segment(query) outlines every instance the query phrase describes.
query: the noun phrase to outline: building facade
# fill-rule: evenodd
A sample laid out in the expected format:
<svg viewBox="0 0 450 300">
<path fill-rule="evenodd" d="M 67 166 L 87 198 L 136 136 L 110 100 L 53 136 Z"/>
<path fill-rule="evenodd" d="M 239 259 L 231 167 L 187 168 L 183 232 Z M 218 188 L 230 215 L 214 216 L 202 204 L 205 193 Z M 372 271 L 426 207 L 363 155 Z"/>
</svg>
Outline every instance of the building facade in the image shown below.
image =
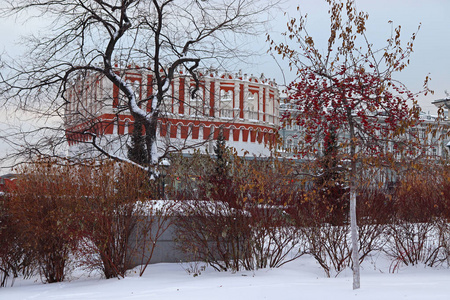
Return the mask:
<svg viewBox="0 0 450 300">
<path fill-rule="evenodd" d="M 221 131 L 227 142 L 227 146 L 234 147 L 240 155 L 246 153 L 265 156 L 270 155 L 272 146 L 276 138 L 279 125 L 279 93 L 277 85 L 273 80 L 266 79 L 263 75 L 259 77 L 209 70 L 198 73 L 200 81 L 198 86 L 190 75 L 178 72 L 171 84 L 163 104 L 164 112 L 158 121 L 157 132 L 159 151 L 163 152 L 169 147 L 174 151 L 190 152 L 197 148 L 204 152 L 213 152 L 214 141 Z M 65 113 L 66 136 L 69 146 L 69 155 L 91 155 L 93 138 L 106 151 L 115 155 L 125 155 L 130 136 L 133 130 L 134 121 L 127 108 L 125 98 L 108 79 L 97 74 L 88 74 L 73 82 L 67 93 L 68 104 Z M 154 88 L 153 81 L 153 73 L 135 66 L 123 72 L 117 65 L 117 73 L 132 87 L 142 108 L 151 111 L 151 100 Z M 197 91 L 192 95 L 197 86 Z"/>
<path fill-rule="evenodd" d="M 442 109 L 443 111 L 444 120 L 446 121 L 446 132 L 443 133 L 447 136 L 444 138 L 444 143 L 450 154 L 450 104 L 450 97 L 447 97 L 447 98 L 436 100 L 432 102 L 438 109 Z"/>
<path fill-rule="evenodd" d="M 450 97 L 446 97 L 448 98 L 440 99 L 436 100 L 432 102 L 437 108 L 442 109 L 444 114 L 444 119 L 445 117 L 448 121 L 450 118 Z"/>
<path fill-rule="evenodd" d="M 445 119 L 438 123 L 437 116 L 424 113 L 420 115 L 420 123 L 398 138 L 399 140 L 404 139 L 408 140 L 414 137 L 418 137 L 423 144 L 426 153 L 423 153 L 428 157 L 437 158 L 441 157 L 447 159 L 450 155 L 450 137 L 448 131 L 450 127 L 450 121 L 448 118 L 448 110 L 450 107 L 450 98 L 433 102 L 437 106 L 443 108 Z M 294 122 L 291 124 L 283 124 L 279 130 L 279 134 L 281 141 L 278 151 L 281 151 L 286 156 L 291 156 L 296 154 L 300 143 L 304 136 L 302 128 Z M 288 103 L 280 103 L 280 115 L 296 112 L 293 106 Z M 393 140 L 386 143 L 386 151 L 392 151 L 397 140 Z M 345 139 L 347 134 L 346 132 L 341 132 L 337 134 Z M 318 148 L 320 154 L 324 151 L 323 146 Z"/>
</svg>

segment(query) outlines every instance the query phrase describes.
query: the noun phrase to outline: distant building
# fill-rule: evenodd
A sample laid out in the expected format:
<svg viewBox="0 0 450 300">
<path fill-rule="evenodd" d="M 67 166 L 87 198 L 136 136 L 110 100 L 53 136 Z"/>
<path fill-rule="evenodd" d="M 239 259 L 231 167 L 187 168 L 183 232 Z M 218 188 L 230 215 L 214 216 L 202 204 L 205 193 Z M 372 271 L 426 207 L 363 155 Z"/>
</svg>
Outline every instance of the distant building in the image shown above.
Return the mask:
<svg viewBox="0 0 450 300">
<path fill-rule="evenodd" d="M 450 119 L 450 114 L 449 116 L 450 108 L 450 97 L 447 97 L 447 98 L 436 100 L 432 102 L 436 107 L 441 108 L 444 110 L 444 116 L 448 119 Z"/>
<path fill-rule="evenodd" d="M 446 134 L 446 138 L 444 138 L 444 142 L 445 146 L 449 151 L 450 152 L 450 103 L 450 97 L 446 97 L 448 98 L 436 100 L 432 102 L 436 107 L 441 108 L 444 110 L 444 117 L 446 120 L 447 130 Z"/>
<path fill-rule="evenodd" d="M 445 135 L 446 125 L 448 130 L 450 123 L 449 119 L 442 121 L 439 130 L 436 122 L 438 116 L 422 113 L 419 118 L 423 121 L 416 127 L 412 128 L 408 133 L 398 139 L 406 138 L 410 138 L 406 135 L 411 134 L 417 135 L 427 146 L 427 150 L 426 155 L 429 157 L 448 157 L 450 153 L 450 137 Z M 301 142 L 303 137 L 302 128 L 294 122 L 290 124 L 285 124 L 280 127 L 279 134 L 282 141 L 279 147 L 279 151 L 283 152 L 285 156 L 294 155 L 297 151 L 299 142 Z M 295 110 L 294 106 L 288 103 L 282 103 L 280 106 L 280 112 L 281 116 L 287 113 L 295 114 Z M 450 99 L 444 99 L 433 102 L 433 104 L 442 106 L 448 110 L 450 107 Z M 386 146 L 388 151 L 392 150 L 396 141 L 389 141 Z M 432 129 L 438 129 L 438 130 L 434 133 L 429 130 L 430 125 Z M 320 146 L 319 148 L 319 153 L 324 150 Z M 345 131 L 337 134 L 346 135 Z"/>
<path fill-rule="evenodd" d="M 256 77 L 252 75 L 223 73 L 209 70 L 199 74 L 200 85 L 195 97 L 191 97 L 191 92 L 196 84 L 190 75 L 179 72 L 172 83 L 169 94 L 164 104 L 165 112 L 158 122 L 157 134 L 159 150 L 170 144 L 173 149 L 182 149 L 191 146 L 201 150 L 212 152 L 214 141 L 221 130 L 229 146 L 233 147 L 241 154 L 245 153 L 267 156 L 271 153 L 270 146 L 274 143 L 279 125 L 279 93 L 277 85 L 273 80 L 266 79 L 263 75 Z M 119 89 L 103 76 L 92 73 L 75 81 L 69 89 L 66 97 L 68 102 L 65 113 L 66 138 L 69 144 L 69 155 L 92 155 L 91 133 L 95 132 L 102 147 L 113 154 L 126 155 L 127 148 L 134 121 L 128 110 Z M 139 100 L 150 98 L 154 88 L 152 84 L 154 74 L 137 66 L 122 73 L 117 65 L 117 71 L 133 88 Z M 151 110 L 150 101 L 146 101 L 147 111 Z"/>
<path fill-rule="evenodd" d="M 279 150 L 280 150 L 287 154 L 291 153 L 295 153 L 299 144 L 301 138 L 302 138 L 300 126 L 294 123 L 288 124 L 282 124 L 279 130 L 279 134 L 281 141 L 279 146 Z M 295 110 L 291 104 L 287 103 L 280 103 L 280 117 L 290 111 L 292 112 Z"/>
</svg>

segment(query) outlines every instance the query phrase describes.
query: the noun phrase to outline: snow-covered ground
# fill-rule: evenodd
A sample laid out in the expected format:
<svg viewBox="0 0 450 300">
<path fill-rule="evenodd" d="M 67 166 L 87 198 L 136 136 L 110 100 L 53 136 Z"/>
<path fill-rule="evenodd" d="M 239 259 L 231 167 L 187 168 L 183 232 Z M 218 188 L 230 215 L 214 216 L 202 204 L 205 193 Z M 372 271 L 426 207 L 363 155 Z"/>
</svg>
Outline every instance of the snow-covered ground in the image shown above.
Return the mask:
<svg viewBox="0 0 450 300">
<path fill-rule="evenodd" d="M 311 257 L 304 256 L 277 269 L 265 269 L 252 272 L 216 272 L 212 268 L 208 268 L 195 278 L 184 270 L 189 268 L 189 264 L 158 264 L 150 266 L 142 278 L 132 271 L 127 278 L 105 280 L 94 274 L 88 276 L 75 272 L 67 282 L 42 285 L 39 278 L 28 280 L 17 279 L 13 287 L 0 288 L 0 300 L 19 299 L 108 299 L 168 299 L 199 300 L 204 299 L 229 300 L 275 299 L 279 300 L 298 299 L 334 299 L 372 299 L 376 300 L 401 299 L 446 299 L 450 299 L 450 268 L 426 268 L 422 266 L 402 267 L 395 273 L 389 273 L 389 262 L 382 258 L 373 258 L 363 263 L 361 290 L 352 291 L 352 281 L 351 270 L 342 273 L 336 278 L 326 278 L 323 272 Z"/>
</svg>

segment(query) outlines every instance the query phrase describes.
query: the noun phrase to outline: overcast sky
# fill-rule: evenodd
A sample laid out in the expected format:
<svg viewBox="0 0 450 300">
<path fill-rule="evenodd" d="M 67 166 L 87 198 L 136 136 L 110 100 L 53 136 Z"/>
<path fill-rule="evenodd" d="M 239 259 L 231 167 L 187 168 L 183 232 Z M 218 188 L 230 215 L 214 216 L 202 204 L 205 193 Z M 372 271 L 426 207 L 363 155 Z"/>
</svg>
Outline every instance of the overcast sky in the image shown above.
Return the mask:
<svg viewBox="0 0 450 300">
<path fill-rule="evenodd" d="M 410 38 L 411 34 L 416 31 L 420 23 L 421 28 L 416 39 L 410 65 L 398 75 L 397 79 L 403 82 L 412 92 L 421 91 L 424 80 L 427 75 L 431 76 L 430 88 L 435 91 L 434 95 L 423 96 L 419 97 L 419 103 L 425 112 L 436 113 L 436 107 L 430 103 L 435 100 L 445 98 L 445 89 L 450 93 L 450 0 L 356 0 L 358 10 L 370 13 L 367 28 L 367 34 L 371 43 L 377 48 L 383 47 L 390 35 L 392 28 L 388 21 L 392 19 L 394 26 L 402 25 L 402 42 L 406 43 Z M 321 39 L 326 40 L 329 36 L 329 24 L 327 12 L 328 7 L 325 1 L 313 0 L 290 0 L 284 3 L 285 10 L 292 17 L 298 16 L 296 8 L 299 4 L 302 14 L 308 13 L 308 32 L 314 37 L 316 43 Z M 265 57 L 256 68 L 259 72 L 264 72 L 265 76 L 270 78 L 275 77 L 278 83 L 282 83 L 283 79 L 281 72 L 277 66 L 272 62 L 270 57 Z M 284 31 L 287 18 L 282 13 L 278 13 L 273 23 L 272 36 L 279 32 Z M 287 76 L 289 81 L 294 77 Z"/>
<path fill-rule="evenodd" d="M 416 31 L 419 24 L 422 24 L 416 40 L 410 66 L 397 77 L 407 85 L 410 90 L 416 92 L 420 90 L 427 75 L 431 77 L 430 88 L 436 91 L 434 95 L 423 96 L 418 100 L 424 111 L 436 112 L 435 106 L 431 105 L 432 100 L 446 98 L 444 90 L 450 90 L 450 0 L 357 0 L 357 9 L 369 12 L 368 31 L 368 36 L 375 48 L 384 46 L 392 28 L 388 21 L 393 20 L 394 26 L 401 25 L 403 36 L 402 41 L 406 43 L 412 33 Z M 291 17 L 299 16 L 295 8 L 299 5 L 302 13 L 308 13 L 308 27 L 310 34 L 314 36 L 317 44 L 321 39 L 326 40 L 329 35 L 329 23 L 327 13 L 328 7 L 325 1 L 315 0 L 285 0 L 280 11 L 272 12 L 274 18 L 270 25 L 271 36 L 275 38 L 284 31 L 288 17 L 283 14 L 284 10 Z M 28 22 L 23 18 L 1 20 L 0 33 L 1 41 L 0 50 L 6 50 L 13 55 L 18 51 L 14 45 L 20 35 L 35 31 L 43 25 L 44 20 L 34 20 Z M 280 85 L 284 83 L 282 72 L 269 54 L 256 58 L 256 63 L 245 67 L 242 71 L 246 73 L 258 75 L 262 73 L 269 78 L 275 78 Z M 259 49 L 264 50 L 268 47 L 263 36 L 262 36 L 254 41 Z M 294 78 L 286 71 L 285 75 L 288 82 Z M 284 62 L 279 62 L 284 66 Z"/>
</svg>

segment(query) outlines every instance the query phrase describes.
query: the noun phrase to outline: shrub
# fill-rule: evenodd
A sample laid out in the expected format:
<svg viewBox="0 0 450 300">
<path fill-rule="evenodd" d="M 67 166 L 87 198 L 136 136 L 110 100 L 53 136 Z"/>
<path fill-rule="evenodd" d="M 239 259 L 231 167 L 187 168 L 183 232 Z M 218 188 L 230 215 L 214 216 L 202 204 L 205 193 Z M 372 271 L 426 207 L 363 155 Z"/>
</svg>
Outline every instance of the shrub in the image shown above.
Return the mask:
<svg viewBox="0 0 450 300">
<path fill-rule="evenodd" d="M 130 260 L 144 249 L 141 244 L 129 242 L 132 234 L 141 236 L 143 244 L 150 238 L 152 246 L 165 229 L 164 223 L 165 215 L 160 220 L 161 224 L 152 235 L 154 218 L 148 216 L 155 212 L 146 202 L 156 190 L 144 171 L 128 164 L 121 164 L 110 161 L 85 161 L 86 165 L 71 165 L 68 161 L 56 160 L 39 160 L 21 168 L 17 186 L 11 193 L 9 211 L 6 219 L 8 227 L 0 232 L 0 237 L 6 238 L 5 247 L 0 251 L 2 266 L 7 264 L 4 274 L 21 269 L 27 272 L 28 260 L 36 261 L 39 271 L 48 283 L 62 281 L 66 277 L 68 264 L 72 258 L 78 257 L 80 266 L 90 269 L 101 269 L 106 278 L 124 276 L 130 265 Z M 151 258 L 146 256 L 142 262 L 144 270 Z"/>
<path fill-rule="evenodd" d="M 289 213 L 294 218 L 296 225 L 302 233 L 304 251 L 315 259 L 323 269 L 327 276 L 336 275 L 346 268 L 350 261 L 350 254 L 351 254 L 347 240 L 349 232 L 349 226 L 344 222 L 338 225 L 334 225 L 329 223 L 333 219 L 333 208 L 324 204 L 330 199 L 319 196 L 318 191 L 313 189 L 299 193 L 297 201 L 290 206 Z M 342 213 L 338 212 L 339 216 Z"/>
<path fill-rule="evenodd" d="M 227 160 L 229 164 L 224 164 L 223 152 L 219 168 L 216 161 L 205 157 L 206 166 L 194 173 L 198 175 L 197 185 L 199 189 L 197 201 L 189 201 L 182 204 L 182 215 L 177 222 L 178 230 L 178 239 L 182 250 L 192 254 L 193 258 L 206 261 L 217 270 L 239 270 L 243 268 L 249 270 L 268 267 L 277 267 L 288 261 L 298 257 L 302 254 L 289 251 L 298 246 L 298 230 L 290 221 L 288 216 L 285 212 L 285 208 L 295 194 L 294 182 L 290 178 L 290 171 L 293 167 L 284 162 L 276 159 L 260 160 L 255 159 L 251 160 L 226 152 L 229 156 Z M 213 174 L 206 174 L 209 170 L 213 170 Z M 222 173 L 217 175 L 219 169 Z"/>
<path fill-rule="evenodd" d="M 376 184 L 369 187 L 362 187 L 358 190 L 357 207 L 357 214 L 359 229 L 359 255 L 361 263 L 368 255 L 374 252 L 382 250 L 386 242 L 386 237 L 388 226 L 393 218 L 394 208 L 394 201 L 392 195 L 380 187 L 381 185 Z"/>
<path fill-rule="evenodd" d="M 419 167 L 403 176 L 399 186 L 395 194 L 395 203 L 394 208 L 395 214 L 392 222 L 389 227 L 389 239 L 384 251 L 392 258 L 391 271 L 398 269 L 401 265 L 415 265 L 422 263 L 429 266 L 433 266 L 448 262 L 448 242 L 449 233 L 447 224 L 446 211 L 448 200 L 446 199 L 444 189 L 447 181 L 446 176 L 447 170 L 437 165 L 433 165 L 426 168 Z"/>
<path fill-rule="evenodd" d="M 348 194 L 339 189 L 339 193 L 333 193 L 335 186 L 328 184 L 322 185 L 299 192 L 295 202 L 290 205 L 288 211 L 301 232 L 304 240 L 304 251 L 313 256 L 328 276 L 336 276 L 351 264 L 350 228 L 348 221 Z M 391 220 L 392 208 L 392 197 L 376 186 L 368 187 L 361 185 L 357 192 L 357 204 L 359 231 L 359 257 L 361 262 L 373 252 L 381 250 L 385 242 L 386 224 Z"/>
<path fill-rule="evenodd" d="M 131 260 L 136 249 L 130 249 L 130 238 L 136 229 L 139 222 L 139 235 L 145 237 L 152 225 L 149 219 L 143 222 L 142 217 L 148 214 L 146 203 L 152 190 L 151 183 L 143 170 L 128 164 L 121 164 L 110 161 L 102 161 L 102 162 L 80 168 L 80 184 L 83 188 L 84 201 L 81 222 L 83 226 L 83 243 L 80 249 L 83 257 L 88 258 L 82 263 L 89 268 L 100 268 L 104 274 L 106 278 L 119 277 L 124 277 L 126 272 L 131 266 Z"/>
<path fill-rule="evenodd" d="M 26 243 L 21 243 L 21 247 L 26 253 L 30 253 L 39 266 L 39 271 L 48 283 L 61 281 L 65 278 L 71 251 L 77 247 L 79 238 L 77 234 L 79 223 L 76 219 L 70 217 L 76 210 L 76 200 L 69 191 L 77 190 L 74 174 L 70 172 L 69 165 L 57 160 L 40 160 L 20 168 L 16 187 L 10 194 L 10 211 L 18 233 Z"/>
<path fill-rule="evenodd" d="M 32 253 L 27 245 L 26 247 L 27 242 L 23 235 L 20 233 L 17 219 L 12 216 L 10 209 L 10 201 L 8 196 L 1 195 L 0 198 L 0 276 L 0 287 L 6 286 L 8 279 L 12 278 L 11 286 L 14 282 L 14 279 L 20 275 L 24 276 L 26 278 L 32 275 L 35 269 L 35 265 Z"/>
<path fill-rule="evenodd" d="M 197 201 L 185 201 L 180 204 L 181 213 L 176 222 L 177 230 L 177 240 L 180 250 L 191 255 L 191 259 L 204 261 L 218 271 L 238 271 L 242 269 L 251 269 L 250 258 L 249 240 L 251 239 L 251 232 L 248 215 L 243 210 L 231 208 L 228 204 L 216 201 Z"/>
</svg>

